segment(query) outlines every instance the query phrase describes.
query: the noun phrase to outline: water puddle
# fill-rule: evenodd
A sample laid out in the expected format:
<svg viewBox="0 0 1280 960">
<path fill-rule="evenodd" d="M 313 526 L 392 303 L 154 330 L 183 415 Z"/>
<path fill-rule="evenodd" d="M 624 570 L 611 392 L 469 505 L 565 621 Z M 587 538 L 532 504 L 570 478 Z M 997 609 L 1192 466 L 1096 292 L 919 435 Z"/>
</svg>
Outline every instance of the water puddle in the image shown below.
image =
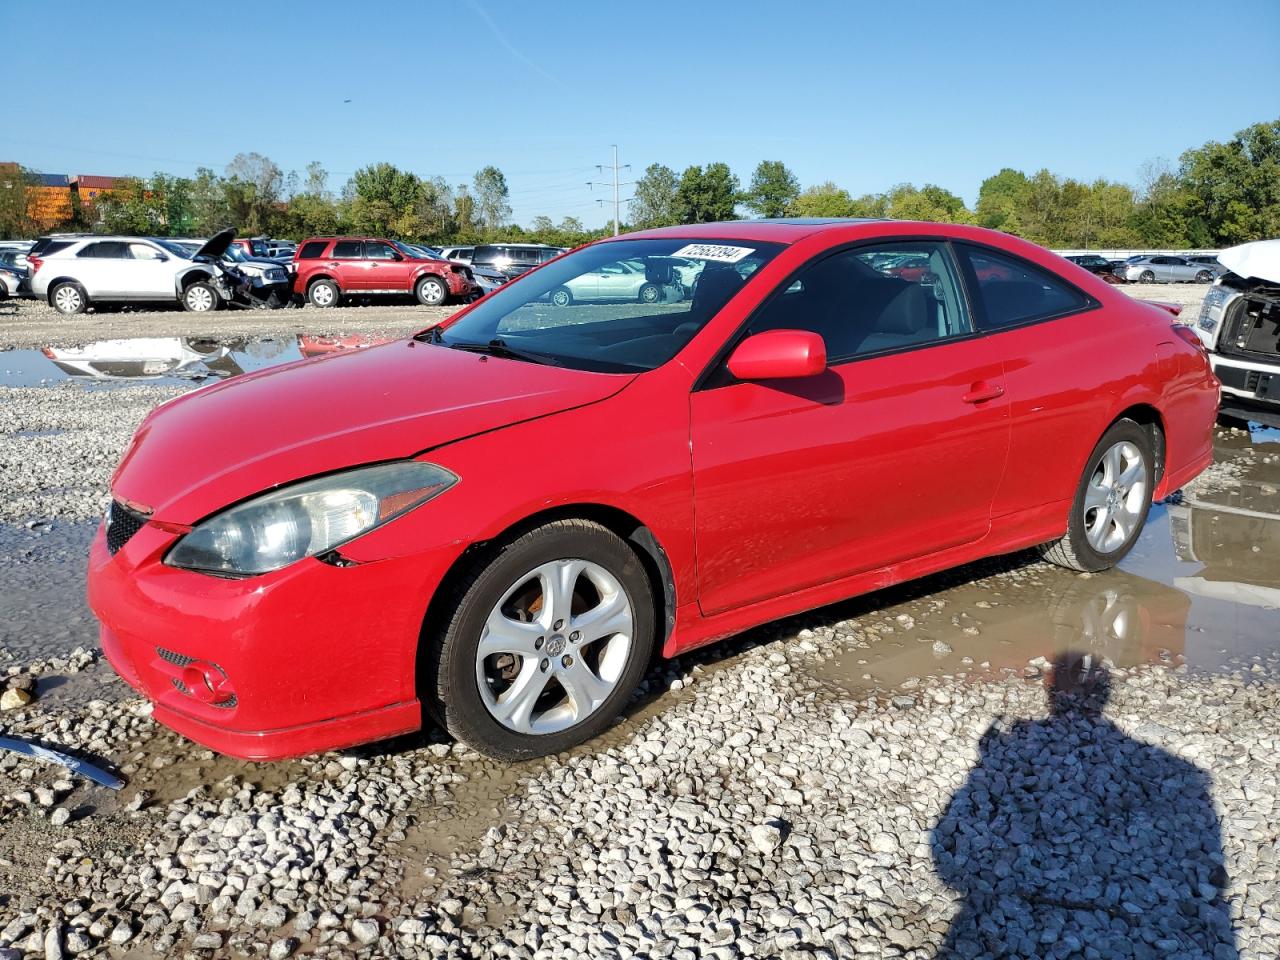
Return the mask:
<svg viewBox="0 0 1280 960">
<path fill-rule="evenodd" d="M 1185 664 L 1189 670 L 1280 679 L 1280 467 L 1279 430 L 1254 425 L 1248 432 L 1218 430 L 1214 459 L 1229 468 L 1154 507 L 1139 543 L 1117 569 L 1093 575 L 1075 574 L 1036 560 L 1034 554 L 981 563 L 830 608 L 828 623 L 852 619 L 855 626 L 874 630 L 872 642 L 852 643 L 833 659 L 814 663 L 809 673 L 824 685 L 859 694 L 914 688 L 930 676 L 981 675 L 1028 671 L 1028 665 L 1070 651 L 1106 657 L 1121 668 L 1150 663 Z"/>
<path fill-rule="evenodd" d="M 25 349 L 0 352 L 0 386 L 21 387 L 50 386 L 70 381 L 101 387 L 127 382 L 145 382 L 160 385 L 189 386 L 303 359 L 371 346 L 389 339 L 370 335 L 331 336 L 300 335 L 280 338 L 245 338 L 223 342 L 197 338 L 167 337 L 104 340 L 70 348 L 47 347 L 41 350 Z"/>
</svg>

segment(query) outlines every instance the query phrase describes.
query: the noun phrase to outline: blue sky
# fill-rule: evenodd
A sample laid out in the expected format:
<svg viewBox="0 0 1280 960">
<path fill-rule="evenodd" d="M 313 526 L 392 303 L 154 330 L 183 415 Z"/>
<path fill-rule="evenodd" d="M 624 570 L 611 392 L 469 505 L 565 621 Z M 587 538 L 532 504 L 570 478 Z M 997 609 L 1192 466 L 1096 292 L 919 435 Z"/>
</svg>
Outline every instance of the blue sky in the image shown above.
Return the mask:
<svg viewBox="0 0 1280 960">
<path fill-rule="evenodd" d="M 606 222 L 608 190 L 587 189 L 616 142 L 632 179 L 655 160 L 679 170 L 689 164 L 725 160 L 745 183 L 759 159 L 782 159 L 807 184 L 829 179 L 859 195 L 905 181 L 939 183 L 973 202 L 982 179 L 1004 166 L 1135 182 L 1144 163 L 1231 134 L 1252 122 L 1280 118 L 1280 57 L 1280 7 L 1278 0 L 1141 4 L 1021 2 L 797 2 L 482 0 L 222 4 L 59 0 L 55 42 L 50 36 L 47 5 L 3 0 L 0 33 L 8 39 L 0 70 L 10 96 L 0 155 L 44 172 L 145 175 L 158 170 L 185 176 L 202 164 L 221 170 L 237 152 L 263 152 L 288 171 L 320 159 L 337 190 L 356 167 L 383 160 L 457 184 L 490 162 L 507 174 L 516 221 L 573 215 L 592 226 Z"/>
</svg>

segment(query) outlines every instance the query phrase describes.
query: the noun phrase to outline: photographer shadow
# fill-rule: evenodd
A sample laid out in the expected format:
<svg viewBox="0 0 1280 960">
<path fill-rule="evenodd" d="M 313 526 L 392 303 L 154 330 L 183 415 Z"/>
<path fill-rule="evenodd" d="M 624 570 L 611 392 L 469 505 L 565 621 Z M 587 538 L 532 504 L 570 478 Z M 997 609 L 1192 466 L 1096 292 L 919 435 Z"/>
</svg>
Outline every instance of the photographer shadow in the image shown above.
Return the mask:
<svg viewBox="0 0 1280 960">
<path fill-rule="evenodd" d="M 1067 652 L 1055 660 L 1048 690 L 1050 713 L 1044 720 L 995 721 L 981 739 L 979 761 L 948 805 L 931 834 L 932 855 L 940 879 L 965 897 L 937 957 L 952 960 L 982 957 L 1176 957 L 1236 960 L 1239 954 L 1225 890 L 1228 884 L 1209 775 L 1188 761 L 1127 736 L 1101 714 L 1110 692 L 1110 673 L 1091 656 Z"/>
</svg>

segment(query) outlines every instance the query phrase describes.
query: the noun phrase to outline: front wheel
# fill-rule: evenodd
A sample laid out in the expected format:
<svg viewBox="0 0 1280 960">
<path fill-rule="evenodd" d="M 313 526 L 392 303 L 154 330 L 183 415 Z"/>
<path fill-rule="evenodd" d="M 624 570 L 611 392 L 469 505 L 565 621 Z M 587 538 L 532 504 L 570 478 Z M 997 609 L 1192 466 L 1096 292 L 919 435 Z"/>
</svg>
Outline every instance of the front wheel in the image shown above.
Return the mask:
<svg viewBox="0 0 1280 960">
<path fill-rule="evenodd" d="M 429 708 L 440 715 L 451 734 L 486 755 L 503 760 L 532 758 L 562 751 L 602 733 L 628 701 L 648 665 L 656 634 L 654 597 L 649 578 L 634 549 L 604 526 L 582 520 L 562 520 L 538 527 L 492 551 L 461 579 L 427 653 L 424 683 Z"/>
<path fill-rule="evenodd" d="M 1040 550 L 1045 559 L 1072 570 L 1094 572 L 1113 567 L 1133 547 L 1144 525 L 1150 508 L 1155 479 L 1152 434 L 1132 420 L 1120 420 L 1109 429 L 1092 452 L 1071 507 L 1067 532 L 1061 539 L 1041 546 Z"/>
<path fill-rule="evenodd" d="M 1199 283 L 1208 283 L 1212 281 L 1212 274 L 1208 271 L 1201 271 L 1196 274 L 1195 281 Z"/>
<path fill-rule="evenodd" d="M 555 289 L 551 295 L 551 303 L 558 307 L 564 307 L 570 305 L 573 301 L 572 292 L 566 287 L 562 286 Z"/>
<path fill-rule="evenodd" d="M 661 290 L 656 284 L 650 283 L 646 283 L 639 289 L 639 302 L 647 304 L 652 304 L 658 302 L 661 298 Z"/>
<path fill-rule="evenodd" d="M 1143 283 L 1151 283 L 1155 281 L 1155 276 L 1153 272 L 1148 270 L 1149 271 L 1144 271 L 1140 274 L 1139 281 Z"/>
<path fill-rule="evenodd" d="M 421 305 L 432 306 L 439 306 L 445 303 L 448 296 L 448 289 L 443 279 L 435 276 L 429 276 L 421 279 L 416 286 L 415 295 Z"/>
<path fill-rule="evenodd" d="M 220 299 L 219 295 L 212 285 L 206 282 L 200 281 L 189 285 L 182 295 L 182 305 L 188 312 L 209 312 L 217 309 L 220 305 Z"/>
</svg>

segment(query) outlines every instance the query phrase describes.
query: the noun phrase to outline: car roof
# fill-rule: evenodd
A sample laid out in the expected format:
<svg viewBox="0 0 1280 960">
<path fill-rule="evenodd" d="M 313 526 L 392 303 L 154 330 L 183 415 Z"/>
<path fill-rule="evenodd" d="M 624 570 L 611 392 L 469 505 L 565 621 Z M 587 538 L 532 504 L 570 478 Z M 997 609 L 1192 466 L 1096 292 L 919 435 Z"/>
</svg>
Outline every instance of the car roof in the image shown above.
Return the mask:
<svg viewBox="0 0 1280 960">
<path fill-rule="evenodd" d="M 832 230 L 865 224 L 891 222 L 876 218 L 839 218 L 795 217 L 724 221 L 663 227 L 626 234 L 622 237 L 605 239 L 668 238 L 729 238 L 765 242 L 792 243 L 809 236 Z"/>
</svg>

